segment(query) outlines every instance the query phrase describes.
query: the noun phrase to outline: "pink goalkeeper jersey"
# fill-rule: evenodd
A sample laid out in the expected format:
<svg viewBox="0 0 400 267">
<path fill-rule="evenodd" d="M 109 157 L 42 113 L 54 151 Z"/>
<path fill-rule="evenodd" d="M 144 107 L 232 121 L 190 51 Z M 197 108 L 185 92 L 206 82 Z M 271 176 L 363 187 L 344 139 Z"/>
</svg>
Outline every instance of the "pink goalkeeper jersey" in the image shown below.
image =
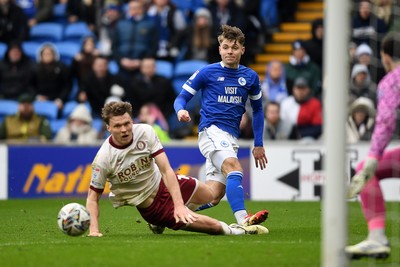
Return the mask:
<svg viewBox="0 0 400 267">
<path fill-rule="evenodd" d="M 136 206 L 140 204 L 150 196 L 152 192 L 158 188 L 161 178 L 161 174 L 155 162 L 154 157 L 164 151 L 162 146 L 152 127 L 145 124 L 134 124 L 132 129 L 133 133 L 133 142 L 125 147 L 119 147 L 113 143 L 111 136 L 105 140 L 98 152 L 92 164 L 92 172 L 90 188 L 97 192 L 102 192 L 107 181 L 110 183 L 110 197 L 114 207 L 126 205 Z"/>
<path fill-rule="evenodd" d="M 400 67 L 398 67 L 390 72 L 379 82 L 377 95 L 378 99 L 378 106 L 376 123 L 371 141 L 371 144 L 369 152 L 369 156 L 380 158 L 391 139 L 396 127 L 397 117 L 397 110 L 400 106 Z"/>
</svg>

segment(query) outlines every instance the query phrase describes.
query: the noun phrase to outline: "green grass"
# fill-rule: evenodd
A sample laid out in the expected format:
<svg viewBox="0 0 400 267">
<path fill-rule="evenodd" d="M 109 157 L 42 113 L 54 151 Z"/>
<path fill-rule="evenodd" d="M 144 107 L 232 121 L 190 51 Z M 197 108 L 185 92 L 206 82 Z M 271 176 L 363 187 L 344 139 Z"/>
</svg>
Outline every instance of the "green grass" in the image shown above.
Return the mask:
<svg viewBox="0 0 400 267">
<path fill-rule="evenodd" d="M 78 237 L 70 237 L 65 235 L 57 228 L 56 221 L 57 214 L 62 205 L 71 202 L 85 203 L 82 199 L 48 199 L 44 200 L 16 200 L 0 201 L 0 267 L 39 266 L 139 266 L 164 267 L 168 266 L 211 267 L 227 266 L 232 267 L 262 266 L 275 267 L 305 267 L 320 266 L 321 202 L 246 202 L 247 208 L 252 211 L 267 208 L 270 212 L 270 217 L 265 224 L 270 230 L 269 235 L 255 236 L 212 236 L 190 232 L 166 230 L 163 235 L 153 235 L 135 208 L 128 207 L 114 210 L 107 199 L 101 199 L 101 227 L 104 237 L 100 238 Z M 388 260 L 362 260 L 350 262 L 349 266 L 399 266 L 399 247 L 400 203 L 388 203 L 388 235 L 391 236 L 392 254 Z M 366 235 L 367 229 L 358 203 L 352 202 L 349 206 L 349 243 L 360 242 Z M 202 212 L 228 223 L 234 222 L 227 202 L 223 202 L 218 206 Z"/>
</svg>

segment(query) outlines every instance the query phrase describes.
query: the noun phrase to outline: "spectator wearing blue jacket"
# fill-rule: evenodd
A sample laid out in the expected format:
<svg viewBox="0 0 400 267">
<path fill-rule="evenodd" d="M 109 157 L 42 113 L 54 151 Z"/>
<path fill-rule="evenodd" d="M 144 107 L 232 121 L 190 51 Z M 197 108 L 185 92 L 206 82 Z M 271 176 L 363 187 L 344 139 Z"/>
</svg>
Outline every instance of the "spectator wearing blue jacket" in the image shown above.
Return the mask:
<svg viewBox="0 0 400 267">
<path fill-rule="evenodd" d="M 121 76 L 127 84 L 132 75 L 137 73 L 139 69 L 141 60 L 146 57 L 156 57 L 158 47 L 159 39 L 158 29 L 153 19 L 147 16 L 143 2 L 139 0 L 131 0 L 128 5 L 127 17 L 118 21 L 112 39 L 112 46 L 113 56 L 120 66 L 120 72 Z"/>
<path fill-rule="evenodd" d="M 273 60 L 268 64 L 266 73 L 265 78 L 261 85 L 262 90 L 265 100 L 276 102 L 280 103 L 282 100 L 288 96 L 288 93 L 286 85 L 286 79 L 285 70 L 284 66 L 282 62 L 277 60 Z"/>
</svg>

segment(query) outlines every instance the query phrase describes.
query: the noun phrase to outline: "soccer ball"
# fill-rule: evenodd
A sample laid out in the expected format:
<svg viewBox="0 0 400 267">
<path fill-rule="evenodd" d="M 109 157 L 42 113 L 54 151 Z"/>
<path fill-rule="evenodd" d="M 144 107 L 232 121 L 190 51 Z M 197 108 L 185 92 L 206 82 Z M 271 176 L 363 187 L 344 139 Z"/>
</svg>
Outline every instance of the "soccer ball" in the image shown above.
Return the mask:
<svg viewBox="0 0 400 267">
<path fill-rule="evenodd" d="M 78 203 L 69 203 L 61 208 L 58 214 L 57 222 L 59 227 L 62 232 L 68 235 L 73 236 L 77 236 L 81 235 L 87 231 L 90 225 L 90 215 L 87 209 L 82 205 Z"/>
</svg>

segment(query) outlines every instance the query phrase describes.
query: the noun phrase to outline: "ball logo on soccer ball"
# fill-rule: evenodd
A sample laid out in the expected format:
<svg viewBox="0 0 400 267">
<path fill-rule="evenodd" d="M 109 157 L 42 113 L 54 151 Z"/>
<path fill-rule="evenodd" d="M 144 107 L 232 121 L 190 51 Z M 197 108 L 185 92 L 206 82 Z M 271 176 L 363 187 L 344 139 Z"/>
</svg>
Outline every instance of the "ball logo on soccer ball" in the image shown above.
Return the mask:
<svg viewBox="0 0 400 267">
<path fill-rule="evenodd" d="M 62 232 L 68 235 L 73 236 L 77 236 L 81 235 L 87 231 L 90 225 L 90 215 L 87 209 L 82 205 L 78 203 L 69 203 L 61 208 L 61 210 L 59 211 L 57 220 L 58 226 Z"/>
</svg>

